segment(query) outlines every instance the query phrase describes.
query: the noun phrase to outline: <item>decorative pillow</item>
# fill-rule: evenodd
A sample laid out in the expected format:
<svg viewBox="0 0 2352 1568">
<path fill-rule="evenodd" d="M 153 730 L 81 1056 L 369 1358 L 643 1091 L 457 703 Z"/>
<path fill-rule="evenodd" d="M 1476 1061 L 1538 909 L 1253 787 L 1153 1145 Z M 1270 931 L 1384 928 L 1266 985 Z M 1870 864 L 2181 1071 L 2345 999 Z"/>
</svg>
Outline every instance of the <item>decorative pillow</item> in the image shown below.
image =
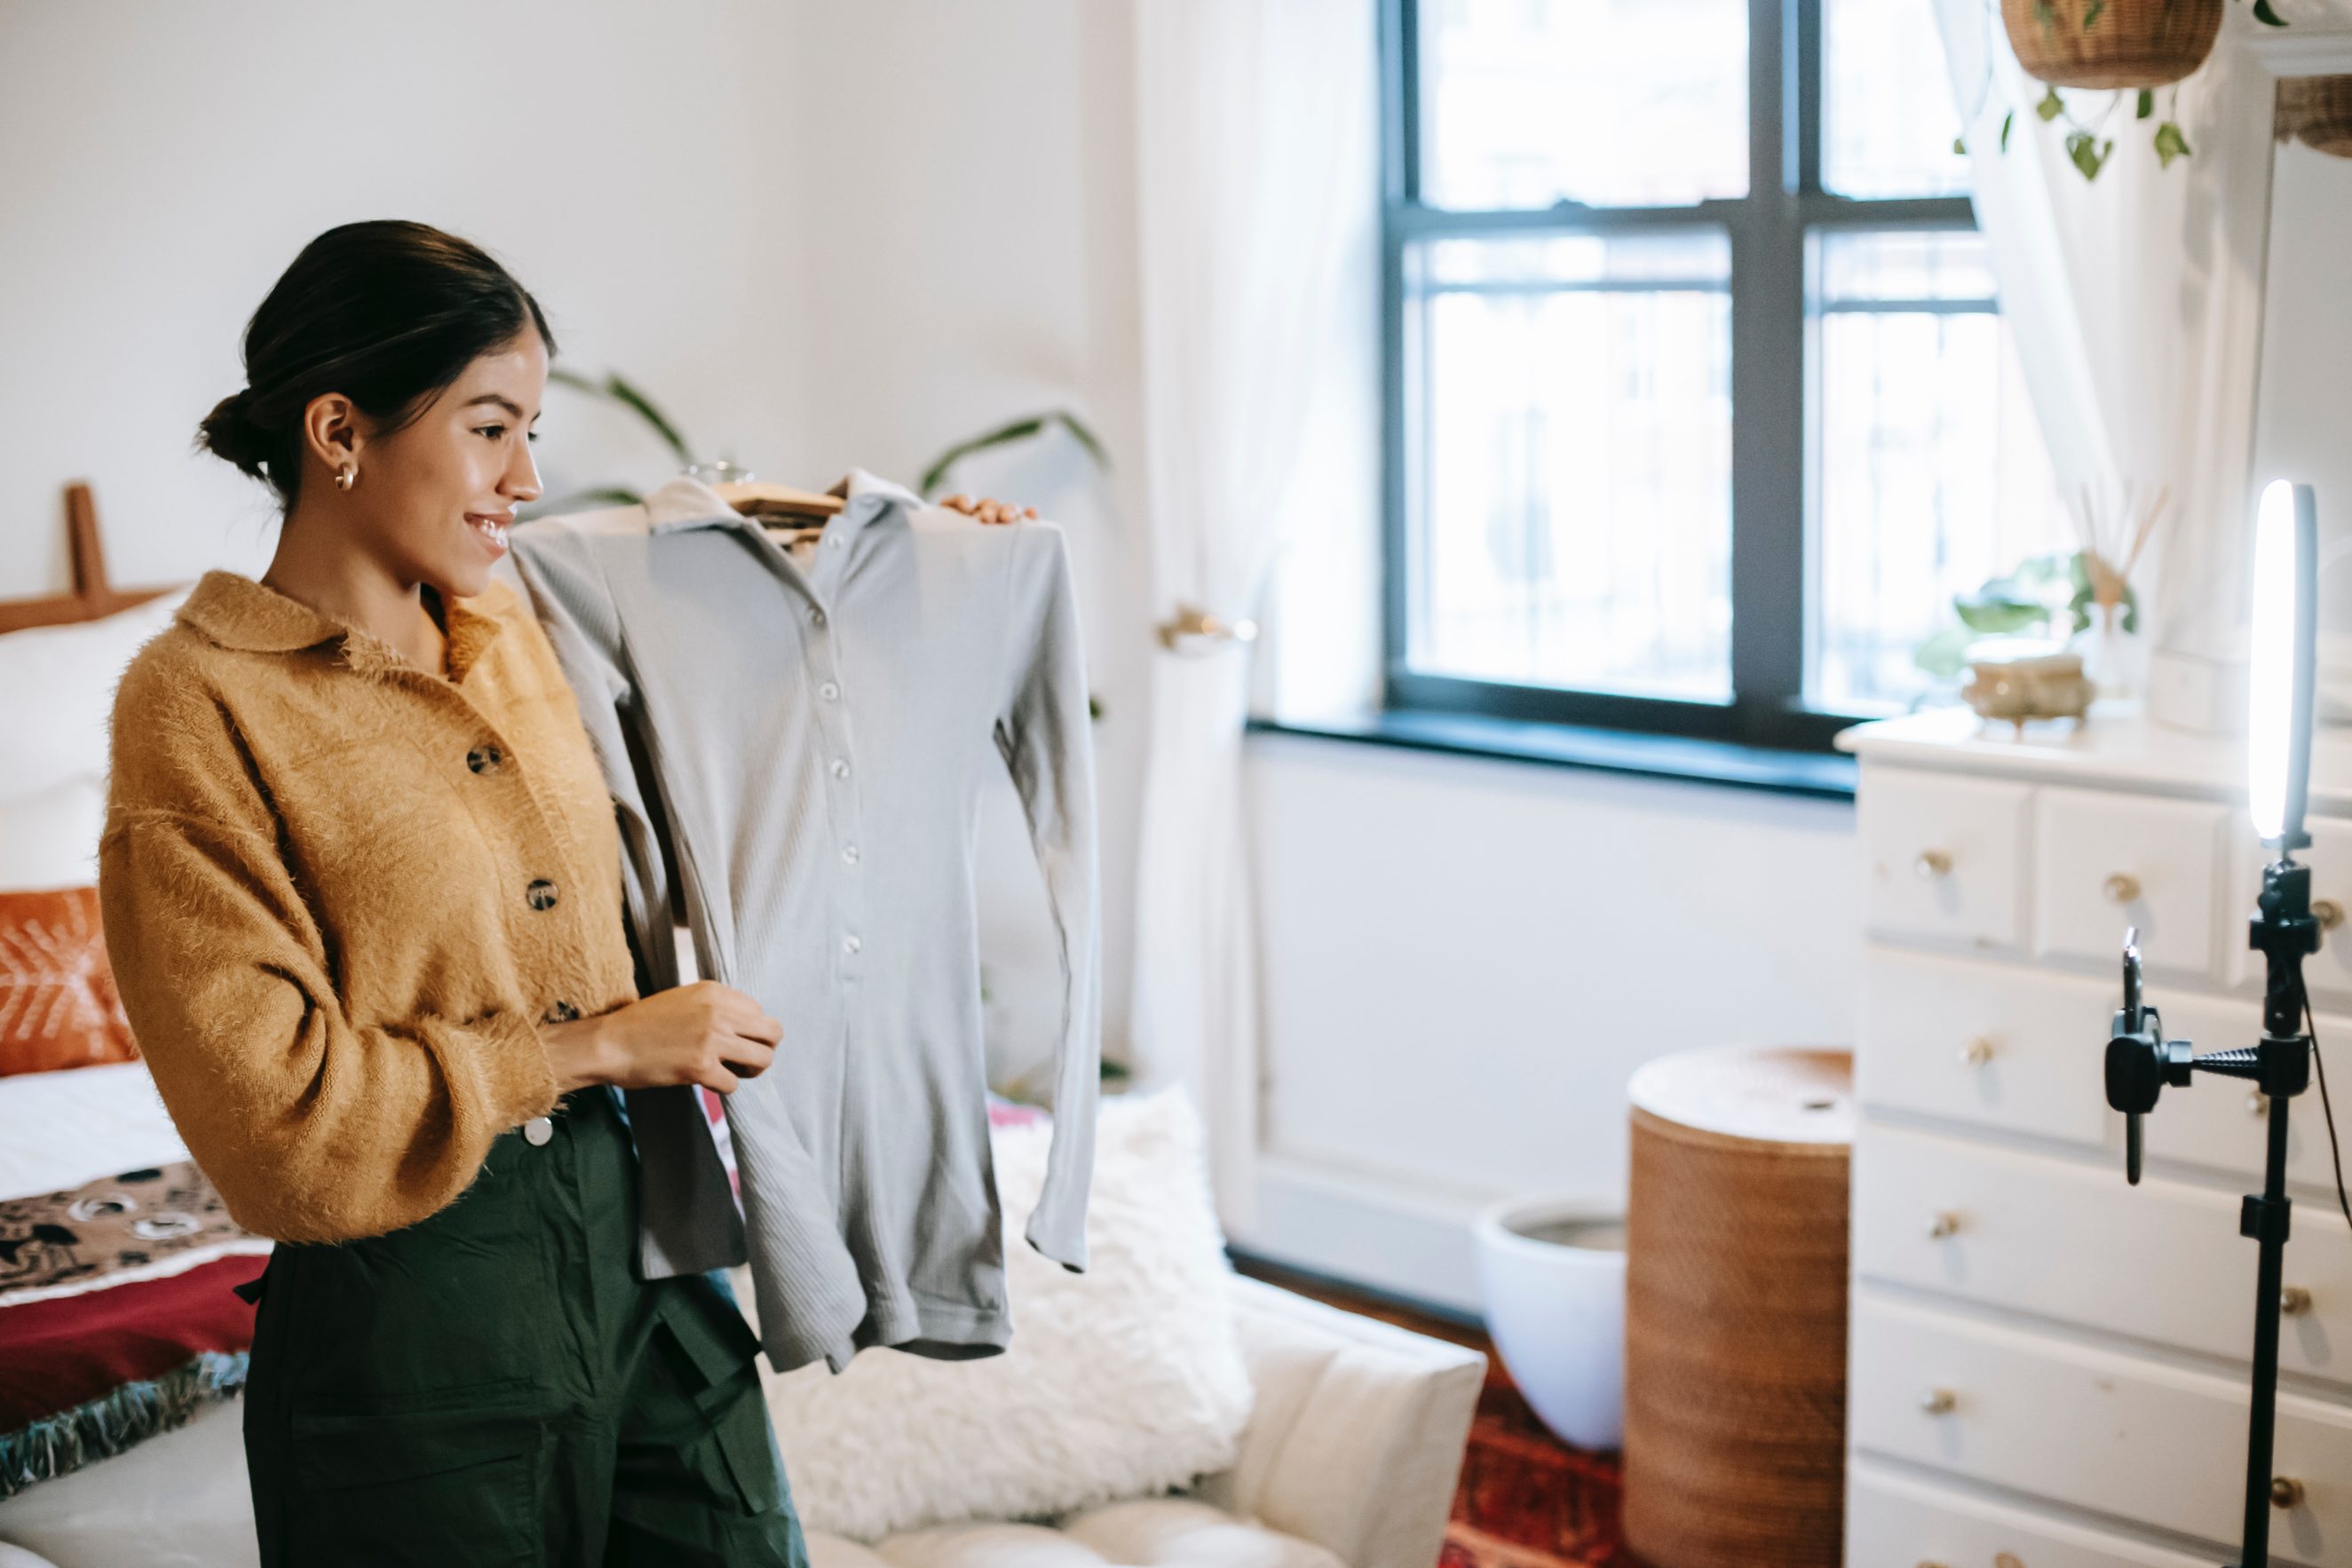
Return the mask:
<svg viewBox="0 0 2352 1568">
<path fill-rule="evenodd" d="M 0 1077 L 136 1059 L 138 1052 L 111 976 L 94 886 L 0 893 Z"/>
<path fill-rule="evenodd" d="M 0 805 L 72 780 L 100 776 L 109 763 L 108 731 L 115 689 L 129 662 L 145 642 L 167 627 L 194 584 L 188 583 L 131 607 L 98 619 L 0 634 Z"/>
<path fill-rule="evenodd" d="M 1231 1271 L 1211 1199 L 1200 1120 L 1181 1087 L 1105 1096 L 1100 1103 L 1088 1220 L 1089 1270 L 1074 1274 L 1035 1252 L 1019 1232 L 1041 1189 L 1053 1126 L 1045 1114 L 992 1100 L 993 1162 L 1006 1223 L 1007 1282 L 1015 1330 L 1003 1354 L 951 1363 L 879 1347 L 860 1352 L 837 1377 L 821 1360 L 780 1377 L 760 1363 L 797 1510 L 807 1528 L 860 1540 L 955 1520 L 1042 1518 L 1119 1499 L 1158 1495 L 1233 1465 L 1252 1406 L 1252 1390 L 1230 1294 Z"/>
</svg>

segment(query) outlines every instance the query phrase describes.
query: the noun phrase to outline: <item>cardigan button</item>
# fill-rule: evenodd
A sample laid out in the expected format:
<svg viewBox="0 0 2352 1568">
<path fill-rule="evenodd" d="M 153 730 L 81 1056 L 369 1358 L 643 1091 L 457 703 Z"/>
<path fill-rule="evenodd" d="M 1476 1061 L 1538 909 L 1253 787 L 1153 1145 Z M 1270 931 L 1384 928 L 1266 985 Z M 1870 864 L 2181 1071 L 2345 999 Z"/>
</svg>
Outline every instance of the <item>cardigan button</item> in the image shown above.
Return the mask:
<svg viewBox="0 0 2352 1568">
<path fill-rule="evenodd" d="M 551 1118 L 543 1116 L 532 1118 L 523 1124 L 522 1132 L 527 1142 L 535 1147 L 543 1146 L 551 1140 L 552 1129 Z"/>
<path fill-rule="evenodd" d="M 578 1008 L 567 1001 L 559 999 L 548 1010 L 542 1018 L 542 1022 L 558 1024 L 577 1019 L 580 1016 Z"/>
<path fill-rule="evenodd" d="M 484 773 L 496 771 L 502 760 L 502 752 L 496 744 L 486 744 L 470 749 L 467 759 L 468 767 L 477 773 Z"/>
<path fill-rule="evenodd" d="M 557 900 L 557 890 L 554 883 L 545 879 L 538 879 L 530 883 L 526 890 L 529 902 L 534 910 L 543 910 L 553 906 Z"/>
</svg>

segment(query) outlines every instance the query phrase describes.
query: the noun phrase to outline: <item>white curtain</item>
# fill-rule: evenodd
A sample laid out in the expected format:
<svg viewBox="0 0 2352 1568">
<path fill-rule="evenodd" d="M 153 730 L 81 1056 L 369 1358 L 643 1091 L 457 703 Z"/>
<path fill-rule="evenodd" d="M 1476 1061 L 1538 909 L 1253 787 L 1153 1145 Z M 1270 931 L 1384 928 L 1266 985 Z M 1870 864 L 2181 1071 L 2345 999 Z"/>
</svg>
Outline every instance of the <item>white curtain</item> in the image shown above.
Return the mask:
<svg viewBox="0 0 2352 1568">
<path fill-rule="evenodd" d="M 1255 619 L 1285 523 L 1282 508 L 1337 333 L 1377 331 L 1374 319 L 1352 320 L 1349 269 L 1371 264 L 1378 185 L 1376 8 L 1365 0 L 1137 0 L 1136 58 L 1144 415 L 1154 616 L 1164 622 L 1189 607 L 1230 626 Z M 1197 637 L 1156 655 L 1139 847 L 1131 1044 L 1139 1083 L 1182 1082 L 1203 1115 L 1218 1210 L 1230 1234 L 1250 1224 L 1258 1124 L 1259 1013 L 1240 755 L 1250 688 L 1246 642 Z"/>
<path fill-rule="evenodd" d="M 2155 117 L 2135 119 L 2133 95 L 2066 91 L 2077 121 L 2106 120 L 2097 133 L 2116 145 L 2095 181 L 2086 182 L 2067 159 L 2062 121 L 2043 123 L 2033 110 L 2045 89 L 2023 75 L 1989 0 L 1936 0 L 1955 95 L 1966 116 L 1977 213 L 1992 254 L 1998 286 L 2063 500 L 2077 509 L 2087 486 L 2095 505 L 2119 508 L 2126 483 L 2140 499 L 2168 484 L 2171 503 L 2134 574 L 2143 635 L 2156 646 L 2210 657 L 2222 653 L 2240 617 L 2270 167 L 2270 77 L 2242 47 L 2243 6 L 2233 5 L 2215 56 L 2177 89 L 2157 89 Z M 2181 125 L 2192 154 L 2163 169 L 2151 143 L 2156 124 L 2169 116 Z M 2014 110 L 2007 150 L 2000 147 L 2001 121 Z"/>
</svg>

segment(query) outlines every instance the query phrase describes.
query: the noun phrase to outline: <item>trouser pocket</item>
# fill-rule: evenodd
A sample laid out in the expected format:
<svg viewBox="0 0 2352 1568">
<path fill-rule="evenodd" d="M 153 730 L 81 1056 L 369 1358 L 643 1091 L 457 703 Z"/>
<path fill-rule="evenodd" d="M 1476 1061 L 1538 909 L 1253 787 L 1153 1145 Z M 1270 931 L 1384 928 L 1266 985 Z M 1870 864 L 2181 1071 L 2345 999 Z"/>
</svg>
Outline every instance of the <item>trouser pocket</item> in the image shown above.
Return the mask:
<svg viewBox="0 0 2352 1568">
<path fill-rule="evenodd" d="M 654 1331 L 654 1352 L 662 1357 L 672 1385 L 694 1411 L 719 1451 L 744 1512 L 761 1514 L 776 1507 L 781 1496 L 781 1470 L 757 1366 L 758 1342 L 737 1310 L 715 1297 L 699 1300 L 690 1288 L 665 1290 Z"/>
<path fill-rule="evenodd" d="M 356 1401 L 298 1404 L 289 1412 L 286 1535 L 291 1565 L 491 1565 L 537 1564 L 541 1559 L 541 1475 L 547 1423 L 530 1405 L 531 1380 L 517 1379 L 506 1384 Z"/>
</svg>

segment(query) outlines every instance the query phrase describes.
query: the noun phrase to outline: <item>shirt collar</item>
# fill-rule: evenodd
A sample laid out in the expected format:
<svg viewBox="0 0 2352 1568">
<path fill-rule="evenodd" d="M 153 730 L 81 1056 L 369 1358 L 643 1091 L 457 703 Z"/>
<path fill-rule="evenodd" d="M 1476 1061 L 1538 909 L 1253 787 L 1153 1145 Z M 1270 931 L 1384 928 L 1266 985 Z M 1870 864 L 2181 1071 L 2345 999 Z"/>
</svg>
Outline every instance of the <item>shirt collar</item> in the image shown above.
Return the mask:
<svg viewBox="0 0 2352 1568">
<path fill-rule="evenodd" d="M 417 668 L 395 648 L 354 624 L 318 609 L 255 579 L 222 568 L 206 571 L 173 615 L 220 646 L 245 651 L 284 653 L 342 638 L 344 661 L 355 668 Z M 460 680 L 501 628 L 501 616 L 513 608 L 513 589 L 494 576 L 482 595 L 447 599 L 444 606 L 450 679 Z"/>
<path fill-rule="evenodd" d="M 709 485 L 686 475 L 667 481 L 644 498 L 646 531 L 659 534 L 688 528 L 756 523 L 732 509 Z M 840 527 L 853 535 L 866 523 L 895 508 L 904 510 L 920 510 L 925 504 L 919 496 L 903 486 L 855 467 L 825 492 L 845 501 L 844 511 L 824 523 L 828 531 Z"/>
</svg>

